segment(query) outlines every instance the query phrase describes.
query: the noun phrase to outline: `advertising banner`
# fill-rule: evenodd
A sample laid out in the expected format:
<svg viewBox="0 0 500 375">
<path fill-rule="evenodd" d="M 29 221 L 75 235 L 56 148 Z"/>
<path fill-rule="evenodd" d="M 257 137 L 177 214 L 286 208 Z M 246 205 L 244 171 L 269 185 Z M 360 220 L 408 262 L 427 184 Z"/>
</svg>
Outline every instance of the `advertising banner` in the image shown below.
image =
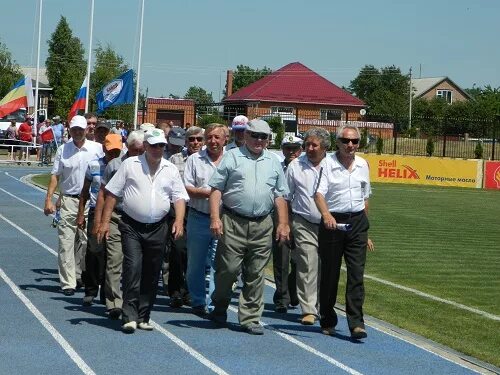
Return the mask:
<svg viewBox="0 0 500 375">
<path fill-rule="evenodd" d="M 483 162 L 479 160 L 471 160 L 453 159 L 429 157 L 419 157 L 392 155 L 360 154 L 359 155 L 367 160 L 370 166 L 370 177 L 372 182 L 397 183 L 442 186 L 449 186 L 475 188 L 482 188 L 482 168 Z"/>
<path fill-rule="evenodd" d="M 484 168 L 484 187 L 487 189 L 496 189 L 500 190 L 500 161 L 486 161 Z"/>
</svg>

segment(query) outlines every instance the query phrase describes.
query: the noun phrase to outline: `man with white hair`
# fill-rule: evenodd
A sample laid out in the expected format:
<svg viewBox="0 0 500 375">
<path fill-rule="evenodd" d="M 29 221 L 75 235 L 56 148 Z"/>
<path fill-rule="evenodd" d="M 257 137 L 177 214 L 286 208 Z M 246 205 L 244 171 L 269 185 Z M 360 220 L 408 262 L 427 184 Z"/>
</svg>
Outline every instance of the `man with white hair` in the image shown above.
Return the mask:
<svg viewBox="0 0 500 375">
<path fill-rule="evenodd" d="M 233 141 L 226 146 L 226 152 L 234 148 L 240 147 L 245 144 L 245 139 L 244 134 L 248 124 L 249 120 L 246 116 L 242 115 L 237 115 L 233 120 L 231 124 L 230 129 L 233 135 Z"/>
<path fill-rule="evenodd" d="M 176 239 L 183 237 L 185 208 L 189 198 L 177 168 L 162 157 L 167 142 L 163 131 L 156 129 L 145 132 L 145 154 L 126 159 L 113 177 L 106 185 L 107 194 L 97 239 L 109 238 L 109 222 L 118 197 L 123 197 L 123 212 L 119 227 L 122 237 L 124 258 L 123 267 L 123 289 L 122 330 L 126 333 L 132 333 L 138 328 L 150 331 L 154 327 L 149 323 L 151 310 L 155 301 L 160 271 L 165 249 L 165 240 L 170 229 Z M 170 202 L 173 202 L 176 218 L 171 228 L 167 225 L 167 215 L 171 208 Z"/>
<path fill-rule="evenodd" d="M 119 198 L 111 215 L 109 235 L 105 242 L 106 247 L 105 276 L 104 291 L 106 308 L 109 318 L 114 319 L 118 319 L 121 314 L 123 302 L 122 298 L 121 283 L 123 255 L 121 240 L 121 234 L 118 227 L 123 211 L 123 204 L 121 198 Z M 137 130 L 131 132 L 127 138 L 127 152 L 122 156 L 114 159 L 107 165 L 101 180 L 101 187 L 97 199 L 94 220 L 93 235 L 96 236 L 101 220 L 105 199 L 105 186 L 115 174 L 123 162 L 129 157 L 138 156 L 144 154 L 144 131 Z"/>
<path fill-rule="evenodd" d="M 59 244 L 58 259 L 61 288 L 64 294 L 68 296 L 73 295 L 77 286 L 77 281 L 81 276 L 81 266 L 83 253 L 86 243 L 86 235 L 84 231 L 79 231 L 81 246 L 75 246 L 77 239 L 77 226 L 76 222 L 78 213 L 79 195 L 83 186 L 85 175 L 89 161 L 103 156 L 102 144 L 87 140 L 85 136 L 87 124 L 85 117 L 77 115 L 73 117 L 69 125 L 72 141 L 62 145 L 57 151 L 46 196 L 44 210 L 45 215 L 55 214 L 56 208 L 52 198 L 57 187 L 59 185 L 61 204 L 61 219 L 58 226 Z M 79 248 L 83 252 L 76 253 Z"/>
</svg>

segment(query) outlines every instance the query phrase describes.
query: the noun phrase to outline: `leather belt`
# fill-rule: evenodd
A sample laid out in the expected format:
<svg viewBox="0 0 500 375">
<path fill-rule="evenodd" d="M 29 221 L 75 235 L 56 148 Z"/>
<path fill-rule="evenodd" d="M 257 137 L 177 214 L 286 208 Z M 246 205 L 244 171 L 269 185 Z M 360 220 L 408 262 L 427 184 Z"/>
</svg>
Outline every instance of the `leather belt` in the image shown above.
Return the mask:
<svg viewBox="0 0 500 375">
<path fill-rule="evenodd" d="M 365 211 L 364 210 L 360 210 L 362 211 L 347 213 L 341 213 L 331 212 L 332 216 L 334 216 L 335 219 L 338 219 L 343 220 L 348 219 L 364 214 Z"/>
<path fill-rule="evenodd" d="M 70 194 L 63 194 L 63 196 L 73 198 L 78 198 L 80 197 L 79 194 L 72 195 Z"/>
<path fill-rule="evenodd" d="M 260 221 L 268 217 L 269 213 L 267 213 L 267 214 L 255 217 L 251 217 L 244 215 L 243 215 L 228 207 L 224 205 L 223 206 L 223 210 L 228 213 L 234 216 L 245 219 L 251 221 Z"/>
</svg>

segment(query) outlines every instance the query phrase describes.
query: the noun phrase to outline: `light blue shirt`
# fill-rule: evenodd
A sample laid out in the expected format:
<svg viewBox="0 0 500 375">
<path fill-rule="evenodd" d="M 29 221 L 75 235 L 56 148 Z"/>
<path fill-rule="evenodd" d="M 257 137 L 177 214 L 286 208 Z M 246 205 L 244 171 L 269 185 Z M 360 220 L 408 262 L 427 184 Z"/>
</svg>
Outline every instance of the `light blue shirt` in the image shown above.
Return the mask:
<svg viewBox="0 0 500 375">
<path fill-rule="evenodd" d="M 275 198 L 286 196 L 288 191 L 281 164 L 267 149 L 255 160 L 245 145 L 226 152 L 208 184 L 212 187 L 222 192 L 222 201 L 225 206 L 244 216 L 252 217 L 265 216 L 273 210 Z"/>
</svg>

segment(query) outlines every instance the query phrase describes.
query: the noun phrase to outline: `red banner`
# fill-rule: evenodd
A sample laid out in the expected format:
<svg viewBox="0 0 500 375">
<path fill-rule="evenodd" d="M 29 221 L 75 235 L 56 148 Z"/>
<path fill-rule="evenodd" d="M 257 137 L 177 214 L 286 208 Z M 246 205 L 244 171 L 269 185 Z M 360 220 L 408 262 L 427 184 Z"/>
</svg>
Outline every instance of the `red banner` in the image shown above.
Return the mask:
<svg viewBox="0 0 500 375">
<path fill-rule="evenodd" d="M 487 189 L 496 189 L 500 190 L 500 161 L 485 161 L 484 178 L 484 187 Z"/>
</svg>

